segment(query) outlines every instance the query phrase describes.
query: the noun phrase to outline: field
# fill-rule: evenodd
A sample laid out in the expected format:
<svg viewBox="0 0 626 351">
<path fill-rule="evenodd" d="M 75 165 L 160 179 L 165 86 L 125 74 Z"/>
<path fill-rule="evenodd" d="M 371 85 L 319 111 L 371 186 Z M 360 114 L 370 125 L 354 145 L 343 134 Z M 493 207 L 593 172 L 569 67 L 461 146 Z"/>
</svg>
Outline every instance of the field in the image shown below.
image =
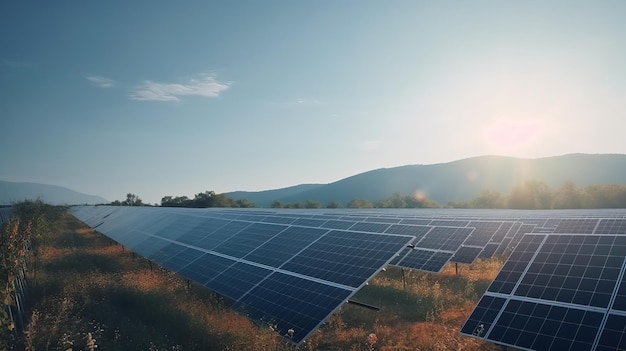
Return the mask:
<svg viewBox="0 0 626 351">
<path fill-rule="evenodd" d="M 461 266 L 457 275 L 453 264 L 438 275 L 392 268 L 381 273 L 352 298 L 357 301 L 377 306 L 380 312 L 349 304 L 345 305 L 298 347 L 284 341 L 266 326 L 259 326 L 229 308 L 230 302 L 213 293 L 151 263 L 66 215 L 55 232 L 39 248 L 37 266 L 29 273 L 30 312 L 25 330 L 24 347 L 29 350 L 188 350 L 497 350 L 496 346 L 457 334 L 460 327 L 501 266 L 502 260 L 494 259 Z"/>
</svg>

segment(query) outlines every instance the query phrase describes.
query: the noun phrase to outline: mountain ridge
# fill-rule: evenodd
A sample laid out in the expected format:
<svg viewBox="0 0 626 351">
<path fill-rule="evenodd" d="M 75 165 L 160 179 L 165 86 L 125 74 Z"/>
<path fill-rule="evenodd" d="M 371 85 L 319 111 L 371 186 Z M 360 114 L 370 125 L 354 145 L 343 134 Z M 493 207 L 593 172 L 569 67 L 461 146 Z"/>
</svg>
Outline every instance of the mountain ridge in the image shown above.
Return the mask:
<svg viewBox="0 0 626 351">
<path fill-rule="evenodd" d="M 291 195 L 285 196 L 280 191 L 285 188 L 260 192 L 246 192 L 246 198 L 261 207 L 269 207 L 274 200 L 289 203 L 309 201 L 318 201 L 323 205 L 331 201 L 336 201 L 344 205 L 355 198 L 373 201 L 385 199 L 394 194 L 424 196 L 441 204 L 451 201 L 460 201 L 474 198 L 480 194 L 482 190 L 493 190 L 503 193 L 509 193 L 515 186 L 532 179 L 537 179 L 554 188 L 561 186 L 566 181 L 571 181 L 580 186 L 615 183 L 626 184 L 626 154 L 594 154 L 576 153 L 532 159 L 493 155 L 477 156 L 443 163 L 406 165 L 388 168 L 380 168 L 364 172 L 326 184 L 299 188 L 299 185 L 289 187 Z M 225 195 L 237 199 L 241 192 L 232 192 Z"/>
<path fill-rule="evenodd" d="M 55 185 L 27 182 L 12 182 L 0 180 L 0 205 L 9 205 L 16 202 L 20 202 L 26 200 L 39 200 L 53 205 L 80 204 L 91 204 L 108 203 L 109 201 L 102 197 L 95 195 L 89 195 L 64 187 Z"/>
</svg>

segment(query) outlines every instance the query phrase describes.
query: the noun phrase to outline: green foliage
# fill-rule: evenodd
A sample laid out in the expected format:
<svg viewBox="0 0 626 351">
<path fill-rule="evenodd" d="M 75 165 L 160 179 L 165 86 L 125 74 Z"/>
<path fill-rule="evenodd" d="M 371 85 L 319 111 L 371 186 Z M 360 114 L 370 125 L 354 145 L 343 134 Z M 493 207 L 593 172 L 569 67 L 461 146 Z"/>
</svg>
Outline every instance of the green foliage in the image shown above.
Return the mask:
<svg viewBox="0 0 626 351">
<path fill-rule="evenodd" d="M 479 197 L 468 201 L 449 202 L 445 207 L 460 208 L 503 208 L 526 209 L 569 209 L 592 208 L 626 208 L 626 185 L 617 184 L 591 185 L 580 189 L 573 181 L 567 181 L 557 189 L 553 190 L 543 182 L 536 180 L 529 180 L 515 187 L 507 197 L 493 190 L 484 190 Z"/>
<path fill-rule="evenodd" d="M 222 207 L 237 207 L 246 208 L 257 207 L 254 203 L 246 199 L 235 200 L 223 194 L 218 194 L 213 191 L 204 191 L 206 192 L 199 193 L 195 195 L 194 199 L 190 199 L 186 196 L 180 196 L 176 197 L 168 196 L 164 196 L 161 200 L 161 207 L 176 207 L 199 208 Z"/>
<path fill-rule="evenodd" d="M 326 206 L 326 208 L 340 208 L 341 206 L 339 202 L 337 201 L 330 201 Z"/>
<path fill-rule="evenodd" d="M 362 199 L 352 199 L 347 205 L 348 208 L 372 208 L 375 206 L 370 201 Z"/>
</svg>

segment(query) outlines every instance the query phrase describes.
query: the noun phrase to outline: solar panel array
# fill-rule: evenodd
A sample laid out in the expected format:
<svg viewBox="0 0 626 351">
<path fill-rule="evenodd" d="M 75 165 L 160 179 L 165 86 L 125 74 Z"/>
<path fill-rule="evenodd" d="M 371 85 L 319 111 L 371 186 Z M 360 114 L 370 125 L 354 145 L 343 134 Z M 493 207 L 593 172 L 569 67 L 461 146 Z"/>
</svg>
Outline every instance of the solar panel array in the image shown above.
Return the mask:
<svg viewBox="0 0 626 351">
<path fill-rule="evenodd" d="M 461 333 L 494 342 L 501 345 L 530 350 L 626 350 L 626 284 L 624 280 L 626 261 L 626 218 L 567 218 L 557 220 L 552 233 L 525 234 L 462 328 Z"/>
<path fill-rule="evenodd" d="M 615 334 L 624 335 L 626 315 L 626 287 L 622 273 L 615 278 L 615 270 L 624 271 L 615 258 L 599 263 L 608 246 L 621 249 L 621 234 L 626 233 L 625 212 L 620 210 L 551 211 L 471 210 L 329 210 L 148 208 L 100 206 L 73 208 L 74 215 L 85 223 L 147 258 L 233 300 L 234 306 L 255 320 L 264 322 L 295 343 L 301 342 L 331 314 L 387 264 L 438 273 L 448 262 L 464 263 L 512 252 L 510 257 L 464 326 L 462 333 L 501 344 L 529 349 L 541 349 L 547 342 L 554 349 L 570 343 L 568 347 L 606 350 Z M 593 256 L 593 262 L 583 266 L 578 256 Z M 568 254 L 579 240 L 583 240 L 575 255 Z M 585 268 L 580 279 L 563 279 L 580 272 Z M 608 305 L 605 300 L 611 285 L 613 289 Z M 540 334 L 535 331 L 537 321 L 541 321 Z M 599 276 L 603 283 L 590 286 Z M 573 335 L 572 325 L 578 325 Z M 547 332 L 556 326 L 555 333 Z"/>
<path fill-rule="evenodd" d="M 323 215 L 307 218 L 295 213 L 258 211 L 114 207 L 101 206 L 76 208 L 73 213 L 77 218 L 137 253 L 234 301 L 234 306 L 256 320 L 263 321 L 295 343 L 299 343 L 413 240 L 414 236 L 380 232 L 388 229 L 393 224 L 357 221 L 346 218 L 323 218 Z"/>
</svg>

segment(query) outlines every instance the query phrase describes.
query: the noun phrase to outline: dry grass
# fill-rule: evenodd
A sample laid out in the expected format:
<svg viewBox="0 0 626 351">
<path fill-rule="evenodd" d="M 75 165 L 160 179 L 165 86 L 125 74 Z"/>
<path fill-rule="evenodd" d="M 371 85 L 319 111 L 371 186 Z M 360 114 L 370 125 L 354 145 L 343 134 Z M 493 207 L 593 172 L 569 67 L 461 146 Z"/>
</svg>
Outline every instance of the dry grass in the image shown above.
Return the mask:
<svg viewBox="0 0 626 351">
<path fill-rule="evenodd" d="M 48 239 L 46 245 L 40 248 L 38 268 L 31 285 L 31 317 L 26 329 L 28 350 L 86 350 L 96 344 L 100 350 L 296 350 L 268 328 L 262 328 L 228 308 L 229 302 L 201 287 L 189 285 L 185 279 L 138 258 L 103 236 L 66 216 L 61 231 Z M 409 271 L 405 272 L 407 285 L 405 290 L 400 269 L 390 269 L 378 275 L 371 284 L 360 291 L 353 299 L 380 306 L 381 312 L 374 312 L 350 305 L 344 306 L 302 344 L 297 350 L 494 350 L 492 345 L 459 335 L 458 331 L 489 282 L 496 274 L 501 264 L 499 260 L 489 260 L 462 267 L 459 275 L 454 274 L 454 267 L 446 267 L 440 275 Z"/>
</svg>

